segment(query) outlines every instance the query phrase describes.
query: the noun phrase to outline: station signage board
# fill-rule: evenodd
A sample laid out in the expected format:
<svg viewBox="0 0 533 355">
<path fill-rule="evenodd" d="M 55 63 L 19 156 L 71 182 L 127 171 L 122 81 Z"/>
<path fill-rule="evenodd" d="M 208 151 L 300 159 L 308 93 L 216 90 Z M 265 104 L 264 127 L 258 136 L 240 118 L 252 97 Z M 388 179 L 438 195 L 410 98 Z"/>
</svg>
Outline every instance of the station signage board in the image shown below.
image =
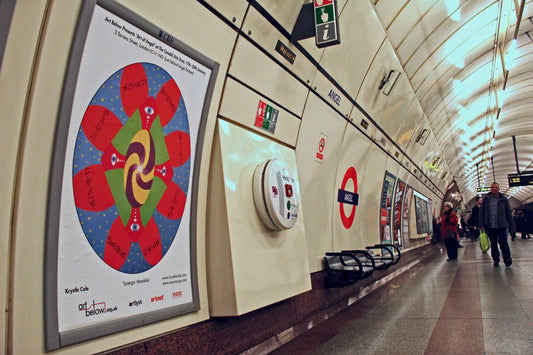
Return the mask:
<svg viewBox="0 0 533 355">
<path fill-rule="evenodd" d="M 533 171 L 524 171 L 524 172 L 517 174 L 508 174 L 508 178 L 509 186 L 512 187 L 522 186 L 533 185 Z"/>
<path fill-rule="evenodd" d="M 338 24 L 337 5 L 336 0 L 314 0 L 314 11 L 315 35 L 316 45 L 320 48 L 332 45 L 340 44 L 339 23 Z"/>
</svg>

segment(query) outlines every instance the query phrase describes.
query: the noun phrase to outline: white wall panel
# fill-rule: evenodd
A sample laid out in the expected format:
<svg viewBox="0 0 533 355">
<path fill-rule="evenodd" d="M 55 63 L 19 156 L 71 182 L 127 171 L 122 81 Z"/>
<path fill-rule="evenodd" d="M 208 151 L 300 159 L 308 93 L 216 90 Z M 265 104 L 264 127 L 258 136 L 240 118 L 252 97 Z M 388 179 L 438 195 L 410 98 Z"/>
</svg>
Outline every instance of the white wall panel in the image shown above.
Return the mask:
<svg viewBox="0 0 533 355">
<path fill-rule="evenodd" d="M 229 73 L 253 88 L 263 95 L 277 104 L 282 106 L 296 115 L 301 116 L 307 95 L 308 89 L 288 72 L 273 61 L 256 48 L 247 40 L 241 36 L 238 40 L 229 70 Z"/>
<path fill-rule="evenodd" d="M 385 29 L 388 29 L 391 24 L 394 20 L 397 15 L 409 0 L 398 0 L 394 1 L 380 0 L 373 0 L 374 5 L 377 14 L 382 22 Z"/>
<path fill-rule="evenodd" d="M 255 167 L 268 159 L 278 159 L 286 162 L 291 175 L 298 181 L 298 175 L 294 150 L 240 127 L 223 120 L 218 120 L 218 129 L 220 148 L 220 156 L 214 156 L 222 161 L 222 176 L 216 176 L 223 181 L 225 207 L 227 215 L 215 217 L 228 220 L 221 225 L 226 226 L 228 234 L 224 235 L 225 229 L 216 229 L 216 222 L 210 226 L 207 246 L 210 257 L 208 272 L 210 290 L 215 291 L 209 294 L 211 314 L 217 316 L 234 316 L 243 314 L 293 296 L 311 289 L 308 262 L 304 214 L 304 210 L 299 208 L 296 223 L 293 228 L 280 231 L 270 231 L 262 223 L 255 209 L 252 190 L 252 183 Z M 295 195 L 301 196 L 298 184 L 293 186 Z M 224 203 L 221 201 L 210 201 L 214 204 Z"/>
<path fill-rule="evenodd" d="M 243 31 L 247 34 L 265 50 L 272 55 L 288 70 L 292 72 L 305 83 L 310 84 L 313 80 L 316 70 L 316 66 L 309 61 L 299 50 L 295 45 L 291 43 L 261 14 L 252 6 L 247 13 L 245 22 L 243 26 Z M 293 1 L 284 1 L 282 2 L 265 2 L 265 5 L 270 4 L 269 10 L 274 11 L 273 15 L 277 21 L 284 23 L 297 20 L 292 18 L 297 15 L 299 10 L 290 11 L 294 7 L 299 8 L 299 2 Z M 279 42 L 294 54 L 294 62 L 292 63 L 275 49 Z M 289 58 L 292 55 L 288 54 Z"/>
<path fill-rule="evenodd" d="M 423 158 L 423 161 L 420 165 L 421 170 L 423 171 L 426 176 L 432 180 L 436 180 L 440 174 L 442 170 L 442 161 L 441 156 L 439 153 L 440 150 L 435 140 L 429 140 L 434 137 L 434 136 L 430 136 L 426 142 L 425 147 L 425 154 Z"/>
<path fill-rule="evenodd" d="M 410 1 L 402 8 L 400 12 L 388 28 L 388 31 L 391 41 L 396 49 L 400 45 L 402 40 L 404 39 L 417 23 L 434 5 L 440 1 L 438 0 L 427 0 L 425 1 Z M 389 10 L 389 2 L 386 10 Z"/>
<path fill-rule="evenodd" d="M 380 202 L 383 183 L 388 157 L 379 147 L 372 145 L 367 154 L 368 163 L 362 168 L 362 179 L 365 183 L 358 187 L 359 195 L 359 202 L 357 214 L 360 222 L 360 233 L 365 238 L 363 242 L 368 245 L 372 245 L 380 242 Z"/>
<path fill-rule="evenodd" d="M 350 114 L 349 120 L 364 133 L 364 134 L 372 139 L 375 137 L 377 129 L 375 125 L 361 112 L 358 107 L 354 106 Z"/>
<path fill-rule="evenodd" d="M 247 9 L 249 5 L 246 0 L 234 0 L 230 1 L 224 0 L 206 0 L 207 3 L 220 13 L 227 19 L 238 27 L 240 28 L 244 19 L 245 14 Z"/>
<path fill-rule="evenodd" d="M 410 103 L 406 110 L 404 114 L 404 119 L 399 131 L 396 132 L 394 136 L 397 143 L 404 151 L 412 139 L 414 134 L 416 133 L 415 129 L 420 123 L 424 118 L 424 114 L 419 104 L 418 100 L 413 99 Z"/>
<path fill-rule="evenodd" d="M 325 252 L 332 250 L 332 203 L 336 199 L 335 180 L 338 162 L 341 151 L 342 141 L 347 122 L 315 95 L 310 95 L 304 113 L 296 147 L 296 153 L 302 200 L 302 207 L 306 214 L 305 225 L 307 233 L 308 254 L 311 272 L 322 270 L 322 260 Z M 322 149 L 320 143 L 323 138 L 324 142 Z"/>
<path fill-rule="evenodd" d="M 440 24 L 443 17 L 447 17 L 447 10 L 444 3 L 439 3 L 438 6 L 432 7 L 420 21 L 423 23 L 415 27 L 403 41 L 399 47 L 397 47 L 397 53 L 402 63 L 406 64 L 405 70 L 411 78 L 417 68 L 414 63 L 422 59 L 427 57 L 423 55 L 419 56 L 414 56 L 414 53 L 419 50 L 422 52 L 426 52 L 431 53 L 434 48 L 426 48 L 421 45 L 427 38 Z M 409 61 L 415 59 L 411 62 Z"/>
<path fill-rule="evenodd" d="M 377 121 L 390 138 L 396 142 L 398 142 L 400 130 L 404 122 L 411 118 L 407 117 L 409 104 L 416 99 L 414 93 L 404 75 L 402 75 L 398 80 L 391 93 L 390 98 L 381 115 Z"/>
<path fill-rule="evenodd" d="M 417 166 L 419 171 L 424 173 L 429 172 L 428 166 L 427 168 L 425 163 L 434 157 L 439 150 L 438 148 L 438 144 L 434 135 L 428 130 L 428 137 L 421 139 L 417 144 L 414 139 L 416 136 L 424 126 L 420 126 L 420 128 L 417 128 L 409 149 L 409 155 L 411 159 Z M 435 176 L 433 172 L 431 176 Z M 418 176 L 418 172 L 416 175 Z"/>
<path fill-rule="evenodd" d="M 330 74 L 351 97 L 355 97 L 369 67 L 386 35 L 373 9 L 368 0 L 355 0 L 347 2 L 339 17 L 341 44 L 333 46 L 327 47 L 320 61 L 320 65 Z"/>
<path fill-rule="evenodd" d="M 334 189 L 334 197 L 331 201 L 332 207 L 332 211 L 333 241 L 334 251 L 362 249 L 369 244 L 369 235 L 362 231 L 363 218 L 369 217 L 363 211 L 370 207 L 361 203 L 361 196 L 366 194 L 366 179 L 369 178 L 364 172 L 369 169 L 373 169 L 373 162 L 370 162 L 370 153 L 372 144 L 363 134 L 349 124 L 342 140 L 342 146 L 339 152 L 338 164 Z M 357 193 L 359 201 L 357 205 L 353 206 L 347 203 L 340 203 L 337 198 L 339 189 Z M 355 178 L 352 176 L 355 171 Z M 375 209 L 372 205 L 371 209 Z"/>
<path fill-rule="evenodd" d="M 301 119 L 289 113 L 267 99 L 261 96 L 230 78 L 228 78 L 226 84 L 223 98 L 219 112 L 220 115 L 231 120 L 239 123 L 261 134 L 266 135 L 283 142 L 293 147 L 295 146 Z M 277 121 L 274 133 L 254 125 L 258 108 L 260 100 L 278 111 Z"/>
<path fill-rule="evenodd" d="M 327 102 L 333 107 L 341 113 L 342 117 L 348 118 L 353 106 L 353 103 L 346 96 L 342 94 L 340 90 L 333 85 L 332 82 L 321 73 L 317 71 L 313 85 L 313 89 Z"/>
<path fill-rule="evenodd" d="M 388 74 L 389 70 L 400 70 L 401 66 L 398 60 L 395 56 L 393 49 L 387 37 L 382 43 L 377 54 L 368 70 L 362 83 L 357 92 L 356 99 L 357 103 L 376 121 L 381 115 L 384 107 L 390 99 L 390 96 L 385 95 L 379 89 L 381 82 Z"/>
</svg>

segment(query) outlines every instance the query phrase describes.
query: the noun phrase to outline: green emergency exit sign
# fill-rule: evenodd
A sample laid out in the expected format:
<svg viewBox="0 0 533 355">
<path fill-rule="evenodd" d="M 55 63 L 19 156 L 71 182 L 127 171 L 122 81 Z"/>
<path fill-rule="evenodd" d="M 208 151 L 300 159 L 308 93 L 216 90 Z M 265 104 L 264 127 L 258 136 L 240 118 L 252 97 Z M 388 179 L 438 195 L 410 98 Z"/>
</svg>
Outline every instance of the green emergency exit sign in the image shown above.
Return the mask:
<svg viewBox="0 0 533 355">
<path fill-rule="evenodd" d="M 332 45 L 340 44 L 340 37 L 338 27 L 337 5 L 336 0 L 314 0 L 315 37 L 317 47 L 321 48 Z"/>
</svg>

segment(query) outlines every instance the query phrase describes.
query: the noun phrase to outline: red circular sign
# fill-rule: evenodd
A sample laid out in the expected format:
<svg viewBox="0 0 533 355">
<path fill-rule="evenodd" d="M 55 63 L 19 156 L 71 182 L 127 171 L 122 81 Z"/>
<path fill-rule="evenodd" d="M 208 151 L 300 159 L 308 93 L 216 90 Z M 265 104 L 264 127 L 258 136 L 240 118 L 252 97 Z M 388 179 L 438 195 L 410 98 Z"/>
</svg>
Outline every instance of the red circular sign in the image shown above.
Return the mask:
<svg viewBox="0 0 533 355">
<path fill-rule="evenodd" d="M 352 210 L 349 216 L 347 216 L 344 210 L 344 203 L 339 203 L 340 207 L 340 216 L 343 224 L 346 229 L 349 229 L 353 223 L 356 210 L 356 206 L 354 205 L 352 206 Z M 352 180 L 354 185 L 354 193 L 357 194 L 357 178 L 356 171 L 354 167 L 350 167 L 346 172 L 343 179 L 341 187 L 344 191 L 348 180 Z"/>
<path fill-rule="evenodd" d="M 325 148 L 325 143 L 326 143 L 324 138 L 321 138 L 319 144 L 319 151 L 321 154 L 324 150 Z"/>
</svg>

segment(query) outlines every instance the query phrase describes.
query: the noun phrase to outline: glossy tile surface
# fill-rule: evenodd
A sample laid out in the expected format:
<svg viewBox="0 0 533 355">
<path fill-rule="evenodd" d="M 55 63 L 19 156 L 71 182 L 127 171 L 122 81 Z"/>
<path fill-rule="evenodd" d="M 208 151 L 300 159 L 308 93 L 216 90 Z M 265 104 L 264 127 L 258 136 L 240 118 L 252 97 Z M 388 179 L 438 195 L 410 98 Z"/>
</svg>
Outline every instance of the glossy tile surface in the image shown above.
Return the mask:
<svg viewBox="0 0 533 355">
<path fill-rule="evenodd" d="M 373 292 L 334 317 L 316 326 L 303 335 L 276 350 L 273 354 L 490 354 L 533 354 L 533 240 L 517 240 L 509 243 L 512 251 L 513 263 L 511 267 L 493 267 L 490 253 L 482 253 L 477 243 L 461 240 L 465 248 L 459 249 L 459 261 L 447 262 L 445 252 L 428 261 L 420 263 L 381 288 Z"/>
</svg>

